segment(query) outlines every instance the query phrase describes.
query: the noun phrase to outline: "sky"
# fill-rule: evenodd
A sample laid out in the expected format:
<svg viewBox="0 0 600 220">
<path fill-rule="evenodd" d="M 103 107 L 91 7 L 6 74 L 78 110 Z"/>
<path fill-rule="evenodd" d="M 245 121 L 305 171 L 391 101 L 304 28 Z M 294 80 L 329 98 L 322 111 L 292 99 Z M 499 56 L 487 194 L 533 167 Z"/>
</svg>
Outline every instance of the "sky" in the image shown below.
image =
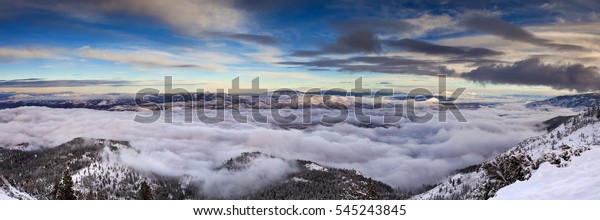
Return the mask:
<svg viewBox="0 0 600 220">
<path fill-rule="evenodd" d="M 331 1 L 217 0 L 93 0 L 83 1 L 61 0 L 53 1 L 31 0 L 14 1 L 0 0 L 0 92 L 20 92 L 133 93 L 148 87 L 162 89 L 164 76 L 173 76 L 175 86 L 190 90 L 203 89 L 231 88 L 231 80 L 239 76 L 241 85 L 248 87 L 252 79 L 259 76 L 261 88 L 273 89 L 286 88 L 305 90 L 312 88 L 352 88 L 355 79 L 363 76 L 364 88 L 389 88 L 406 92 L 416 87 L 435 88 L 438 74 L 448 75 L 449 88 L 464 87 L 472 94 L 508 95 L 513 94 L 552 95 L 599 91 L 600 84 L 600 2 L 591 0 L 557 1 L 399 1 L 335 0 Z"/>
</svg>

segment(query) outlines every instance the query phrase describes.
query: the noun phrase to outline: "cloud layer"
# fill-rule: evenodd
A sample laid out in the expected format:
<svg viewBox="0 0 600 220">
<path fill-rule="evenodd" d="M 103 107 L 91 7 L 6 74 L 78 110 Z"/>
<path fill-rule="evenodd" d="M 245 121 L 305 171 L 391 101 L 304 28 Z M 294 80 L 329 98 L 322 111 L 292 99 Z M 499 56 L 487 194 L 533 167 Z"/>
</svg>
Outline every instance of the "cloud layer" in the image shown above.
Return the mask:
<svg viewBox="0 0 600 220">
<path fill-rule="evenodd" d="M 511 147 L 525 138 L 539 134 L 533 125 L 559 114 L 570 114 L 566 111 L 542 112 L 526 109 L 520 105 L 508 105 L 495 108 L 489 108 L 463 112 L 470 122 L 462 123 L 451 120 L 445 123 L 430 122 L 425 124 L 416 124 L 404 122 L 389 128 L 364 128 L 346 124 L 338 124 L 331 127 L 317 126 L 304 130 L 287 130 L 266 124 L 238 124 L 229 118 L 226 122 L 210 125 L 197 122 L 190 124 L 182 123 L 182 112 L 176 113 L 180 118 L 175 120 L 173 124 L 156 123 L 150 124 L 140 124 L 133 121 L 135 112 L 108 112 L 78 109 L 20 108 L 0 111 L 0 146 L 14 146 L 21 143 L 30 143 L 30 147 L 46 147 L 55 146 L 76 137 L 103 138 L 130 141 L 133 146 L 141 151 L 139 155 L 133 151 L 120 158 L 128 165 L 140 170 L 172 176 L 192 175 L 204 181 L 202 188 L 224 195 L 232 195 L 244 190 L 251 190 L 275 180 L 294 169 L 278 160 L 266 161 L 246 173 L 232 175 L 213 170 L 222 162 L 243 152 L 258 151 L 288 159 L 307 159 L 329 166 L 356 169 L 368 176 L 402 188 L 412 188 L 435 182 L 457 169 L 479 163 Z M 312 113 L 318 115 L 336 115 L 337 112 L 321 110 Z"/>
</svg>

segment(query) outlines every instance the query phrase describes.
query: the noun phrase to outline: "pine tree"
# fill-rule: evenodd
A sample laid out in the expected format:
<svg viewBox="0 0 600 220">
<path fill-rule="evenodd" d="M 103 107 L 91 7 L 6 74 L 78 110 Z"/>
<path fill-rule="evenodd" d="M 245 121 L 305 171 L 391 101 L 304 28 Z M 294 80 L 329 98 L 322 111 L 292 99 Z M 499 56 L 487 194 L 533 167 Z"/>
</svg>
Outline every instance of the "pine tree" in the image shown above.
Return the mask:
<svg viewBox="0 0 600 220">
<path fill-rule="evenodd" d="M 60 200 L 75 200 L 78 198 L 75 196 L 75 192 L 73 189 L 73 182 L 72 178 L 68 169 L 64 171 L 63 175 L 62 180 L 59 184 L 58 190 L 57 193 L 57 199 Z"/>
<path fill-rule="evenodd" d="M 367 183 L 367 188 L 368 192 L 367 193 L 367 199 L 370 200 L 378 200 L 379 198 L 378 194 L 375 188 L 375 184 L 373 180 L 370 177 Z"/>
<path fill-rule="evenodd" d="M 95 193 L 94 193 L 90 191 L 91 192 L 88 192 L 85 198 L 87 200 L 96 200 L 96 198 Z"/>
<path fill-rule="evenodd" d="M 49 199 L 58 199 L 58 193 L 60 189 L 60 180 L 57 179 L 54 183 L 53 187 L 51 193 L 50 191 Z"/>
<path fill-rule="evenodd" d="M 154 199 L 152 194 L 152 190 L 151 188 L 146 181 L 143 181 L 141 184 L 139 191 L 139 199 L 142 200 L 152 200 Z"/>
</svg>

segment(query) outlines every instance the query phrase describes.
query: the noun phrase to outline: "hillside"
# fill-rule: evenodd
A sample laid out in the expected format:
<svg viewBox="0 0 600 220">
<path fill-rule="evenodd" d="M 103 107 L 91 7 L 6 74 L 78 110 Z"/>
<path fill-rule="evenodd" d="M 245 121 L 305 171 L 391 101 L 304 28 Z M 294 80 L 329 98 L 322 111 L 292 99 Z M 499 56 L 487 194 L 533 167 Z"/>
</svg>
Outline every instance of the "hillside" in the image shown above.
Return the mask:
<svg viewBox="0 0 600 220">
<path fill-rule="evenodd" d="M 566 121 L 556 128 L 545 135 L 530 138 L 523 141 L 513 148 L 491 160 L 474 167 L 472 171 L 461 172 L 448 178 L 430 190 L 421 194 L 413 196 L 412 199 L 488 199 L 494 197 L 499 190 L 518 181 L 525 181 L 532 177 L 543 166 L 545 170 L 549 165 L 559 168 L 570 167 L 573 158 L 581 156 L 586 151 L 600 147 L 600 125 L 599 120 L 600 108 L 589 108 L 584 112 Z"/>
<path fill-rule="evenodd" d="M 386 199 L 394 198 L 394 190 L 384 183 L 365 177 L 358 171 L 325 167 L 311 161 L 299 160 L 289 160 L 296 170 L 256 192 L 249 192 L 243 195 L 224 197 L 202 190 L 202 177 L 192 176 L 168 177 L 152 173 L 144 173 L 124 165 L 117 156 L 124 151 L 136 151 L 128 142 L 108 140 L 78 138 L 55 147 L 29 151 L 22 147 L 0 148 L 0 168 L 1 178 L 0 185 L 0 199 L 56 199 L 56 194 L 54 189 L 65 170 L 69 170 L 74 183 L 75 196 L 79 199 L 92 200 L 96 199 L 105 200 L 139 199 L 138 192 L 141 182 L 147 182 L 152 189 L 154 199 L 180 199 L 373 199 L 377 198 Z M 245 170 L 259 163 L 261 158 L 282 159 L 256 152 L 249 152 L 225 161 L 214 169 L 227 175 Z"/>
<path fill-rule="evenodd" d="M 587 94 L 583 94 L 569 95 L 559 96 L 544 100 L 527 103 L 526 107 L 531 108 L 544 108 L 544 106 L 550 106 L 566 108 L 571 108 L 577 110 L 584 110 L 585 108 L 594 107 L 600 105 L 600 93 L 591 93 Z"/>
</svg>

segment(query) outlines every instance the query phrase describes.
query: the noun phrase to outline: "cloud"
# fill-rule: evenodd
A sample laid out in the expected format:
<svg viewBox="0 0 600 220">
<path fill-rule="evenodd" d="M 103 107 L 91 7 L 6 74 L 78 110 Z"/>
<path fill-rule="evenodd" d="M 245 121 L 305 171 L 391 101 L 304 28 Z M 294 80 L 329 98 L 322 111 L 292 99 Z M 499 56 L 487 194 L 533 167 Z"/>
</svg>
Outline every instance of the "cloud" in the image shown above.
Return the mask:
<svg viewBox="0 0 600 220">
<path fill-rule="evenodd" d="M 579 92 L 596 91 L 600 90 L 600 73 L 598 67 L 585 66 L 581 64 L 549 64 L 543 63 L 539 58 L 533 58 L 516 62 L 510 65 L 493 64 L 479 67 L 471 71 L 460 75 L 464 78 L 482 83 L 501 83 L 508 84 L 548 86 L 556 89 L 563 89 L 574 90 Z"/>
<path fill-rule="evenodd" d="M 233 195 L 250 192 L 283 177 L 294 168 L 278 159 L 261 161 L 249 170 L 237 174 L 215 170 L 222 162 L 243 152 L 258 151 L 288 159 L 303 159 L 310 160 L 329 166 L 359 170 L 367 176 L 383 181 L 391 185 L 406 188 L 415 188 L 425 184 L 434 183 L 458 169 L 482 162 L 508 149 L 525 138 L 541 133 L 533 125 L 560 114 L 572 114 L 564 111 L 541 112 L 527 109 L 518 103 L 494 108 L 485 108 L 478 110 L 467 110 L 463 111 L 469 123 L 457 123 L 451 116 L 446 123 L 431 122 L 423 124 L 416 124 L 403 120 L 395 126 L 384 128 L 365 128 L 347 124 L 337 124 L 331 127 L 314 126 L 304 130 L 286 130 L 267 124 L 237 124 L 228 113 L 226 121 L 218 124 L 207 124 L 196 122 L 190 124 L 180 123 L 184 113 L 176 110 L 174 124 L 161 123 L 143 124 L 133 122 L 135 112 L 112 112 L 77 109 L 56 109 L 27 107 L 14 109 L 0 110 L 0 123 L 11 126 L 0 126 L 0 147 L 29 143 L 31 148 L 56 146 L 77 137 L 102 138 L 129 141 L 139 153 L 134 150 L 120 154 L 120 160 L 126 165 L 142 171 L 177 177 L 188 176 L 201 180 L 197 183 L 206 191 L 221 195 Z M 315 118 L 324 115 L 337 115 L 337 110 L 314 109 Z M 381 124 L 381 118 L 374 118 L 372 124 Z M 381 110 L 373 112 L 379 114 L 391 114 Z"/>
<path fill-rule="evenodd" d="M 454 72 L 434 62 L 423 60 L 418 60 L 392 56 L 358 56 L 345 59 L 318 59 L 310 61 L 298 62 L 294 61 L 286 62 L 282 62 L 279 64 L 309 67 L 316 67 L 317 69 L 326 68 L 333 68 L 339 71 L 350 72 L 373 72 L 378 73 L 401 74 L 434 75 L 442 74 L 453 75 Z"/>
<path fill-rule="evenodd" d="M 246 17 L 244 13 L 231 5 L 231 1 L 205 0 L 183 0 L 166 2 L 161 0 L 149 0 L 141 2 L 134 0 L 107 0 L 91 7 L 110 12 L 126 12 L 143 16 L 149 16 L 157 18 L 161 21 L 185 33 L 194 34 L 201 34 L 205 31 L 234 30 L 238 30 L 242 25 Z"/>
<path fill-rule="evenodd" d="M 277 44 L 277 40 L 274 37 L 265 35 L 247 34 L 231 34 L 226 37 L 228 38 L 241 41 L 266 45 L 273 45 Z"/>
<path fill-rule="evenodd" d="M 153 50 L 142 49 L 128 50 L 97 49 L 86 47 L 79 49 L 79 57 L 118 62 L 146 67 L 164 67 L 187 68 L 194 68 L 215 71 L 224 71 L 227 69 L 220 65 L 210 63 L 208 64 L 199 64 L 200 60 L 193 59 L 199 55 L 195 54 L 188 54 L 189 56 L 176 55 L 168 52 Z"/>
<path fill-rule="evenodd" d="M 537 37 L 535 35 L 520 27 L 492 17 L 477 16 L 473 16 L 467 18 L 460 22 L 461 25 L 471 29 L 498 36 L 507 40 L 523 42 L 541 46 L 553 48 L 559 50 L 584 50 L 585 48 L 575 45 L 553 43 L 549 40 Z"/>
<path fill-rule="evenodd" d="M 244 56 L 254 59 L 256 61 L 266 63 L 275 64 L 283 61 L 282 55 L 284 54 L 277 48 L 275 47 L 259 47 L 258 46 L 257 51 L 248 53 L 243 53 Z"/>
<path fill-rule="evenodd" d="M 124 14 L 144 18 L 146 22 L 151 22 L 165 25 L 176 31 L 190 36 L 211 38 L 218 37 L 239 41 L 263 44 L 272 44 L 276 41 L 271 37 L 237 32 L 245 30 L 249 15 L 239 7 L 239 2 L 231 0 L 178 0 L 166 2 L 161 0 L 146 0 L 141 2 L 134 0 L 102 0 L 86 1 L 62 0 L 58 1 L 53 4 L 48 4 L 44 1 L 34 0 L 28 0 L 16 3 L 10 3 L 5 7 L 12 10 L 16 9 L 31 9 L 48 11 L 92 23 L 113 23 L 115 15 Z M 225 33 L 235 33 L 235 34 L 218 35 L 214 36 L 216 32 Z"/>
<path fill-rule="evenodd" d="M 94 86 L 123 86 L 132 84 L 132 81 L 120 80 L 48 80 L 33 78 L 29 79 L 2 80 L 0 80 L 0 87 L 11 88 L 28 88 L 51 87 L 71 87 Z"/>
<path fill-rule="evenodd" d="M 280 78 L 287 79 L 291 78 L 292 79 L 312 79 L 317 78 L 314 76 L 306 73 L 300 72 L 277 72 L 263 71 L 259 71 L 261 72 L 242 73 L 239 75 L 245 75 L 253 77 L 262 77 L 275 79 Z"/>
<path fill-rule="evenodd" d="M 338 32 L 343 33 L 351 33 L 363 31 L 367 31 L 385 34 L 390 33 L 395 33 L 407 31 L 411 30 L 416 28 L 416 25 L 410 23 L 402 20 L 390 19 L 354 19 L 341 22 L 334 22 L 333 24 L 334 28 L 338 30 Z"/>
<path fill-rule="evenodd" d="M 391 47 L 403 49 L 407 51 L 414 52 L 422 53 L 432 55 L 449 55 L 469 57 L 477 57 L 494 56 L 501 55 L 504 53 L 485 48 L 458 47 L 448 46 L 439 45 L 417 40 L 411 39 L 402 39 L 400 40 L 388 40 L 383 42 L 387 45 Z"/>
<path fill-rule="evenodd" d="M 405 21 L 390 19 L 357 19 L 340 22 L 334 22 L 333 25 L 338 34 L 336 42 L 321 45 L 319 50 L 297 50 L 292 53 L 292 56 L 314 56 L 330 54 L 374 53 L 378 53 L 382 51 L 380 39 L 376 35 L 381 34 L 396 33 L 410 30 L 415 28 L 415 26 Z"/>
<path fill-rule="evenodd" d="M 295 51 L 290 55 L 295 56 L 305 57 L 308 56 L 314 56 L 330 54 L 341 54 L 364 53 L 379 53 L 381 50 L 381 45 L 378 38 L 374 33 L 370 31 L 361 30 L 348 33 L 341 33 L 338 37 L 335 43 L 326 44 L 321 46 L 320 50 L 299 50 Z"/>
<path fill-rule="evenodd" d="M 59 55 L 59 49 L 53 49 L 31 48 L 0 48 L 0 62 L 4 61 L 8 61 L 18 59 L 60 59 L 63 57 Z"/>
</svg>

